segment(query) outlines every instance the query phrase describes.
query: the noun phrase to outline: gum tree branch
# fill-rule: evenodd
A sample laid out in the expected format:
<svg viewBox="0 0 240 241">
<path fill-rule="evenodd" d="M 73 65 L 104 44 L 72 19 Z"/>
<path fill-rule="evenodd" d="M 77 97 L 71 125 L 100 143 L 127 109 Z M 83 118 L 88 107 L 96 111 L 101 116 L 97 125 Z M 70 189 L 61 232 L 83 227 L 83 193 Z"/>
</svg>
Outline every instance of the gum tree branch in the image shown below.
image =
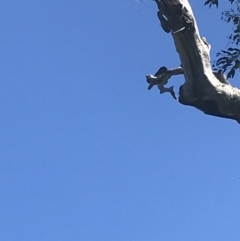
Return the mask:
<svg viewBox="0 0 240 241">
<path fill-rule="evenodd" d="M 158 8 L 158 18 L 164 31 L 171 34 L 177 51 L 179 55 L 182 67 L 180 67 L 173 69 L 168 69 L 165 67 L 161 67 L 163 71 L 154 75 L 150 75 L 146 76 L 150 89 L 156 84 L 160 90 L 160 93 L 168 92 L 175 98 L 175 94 L 173 90 L 173 86 L 169 88 L 165 87 L 170 78 L 174 75 L 183 74 L 185 79 L 184 84 L 180 86 L 178 101 L 182 104 L 194 107 L 209 115 L 237 120 L 240 124 L 240 90 L 230 85 L 225 76 L 219 73 L 213 72 L 210 63 L 210 51 L 211 45 L 207 43 L 206 38 L 200 36 L 196 21 L 189 3 L 188 0 L 155 0 Z"/>
</svg>

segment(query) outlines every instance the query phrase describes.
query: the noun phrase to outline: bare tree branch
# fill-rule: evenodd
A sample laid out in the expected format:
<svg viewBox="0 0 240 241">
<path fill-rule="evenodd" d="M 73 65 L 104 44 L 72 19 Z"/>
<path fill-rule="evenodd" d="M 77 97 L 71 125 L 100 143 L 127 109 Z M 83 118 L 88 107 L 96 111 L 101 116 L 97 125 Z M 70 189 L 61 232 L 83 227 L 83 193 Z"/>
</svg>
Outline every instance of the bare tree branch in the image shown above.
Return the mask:
<svg viewBox="0 0 240 241">
<path fill-rule="evenodd" d="M 158 17 L 164 31 L 171 34 L 181 61 L 181 67 L 169 70 L 167 69 L 158 75 L 147 75 L 147 82 L 150 84 L 149 89 L 156 84 L 160 90 L 160 93 L 170 92 L 175 99 L 175 94 L 173 90 L 173 87 L 167 88 L 165 86 L 172 75 L 184 74 L 185 82 L 180 88 L 178 101 L 182 104 L 192 106 L 200 110 L 206 114 L 226 118 L 233 119 L 240 122 L 240 90 L 230 85 L 226 78 L 223 74 L 214 72 L 212 70 L 210 62 L 210 44 L 207 43 L 206 38 L 200 36 L 196 21 L 190 6 L 188 0 L 155 0 L 158 7 Z"/>
</svg>

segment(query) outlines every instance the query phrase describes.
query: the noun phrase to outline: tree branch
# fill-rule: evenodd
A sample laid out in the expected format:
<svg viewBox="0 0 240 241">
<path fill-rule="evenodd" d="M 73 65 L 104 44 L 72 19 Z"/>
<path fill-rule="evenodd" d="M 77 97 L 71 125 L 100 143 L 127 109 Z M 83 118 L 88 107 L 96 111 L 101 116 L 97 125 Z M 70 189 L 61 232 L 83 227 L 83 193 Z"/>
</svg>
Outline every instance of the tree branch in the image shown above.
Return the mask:
<svg viewBox="0 0 240 241">
<path fill-rule="evenodd" d="M 236 120 L 240 123 L 240 90 L 230 85 L 225 76 L 219 73 L 213 72 L 210 63 L 210 50 L 211 46 L 207 43 L 206 38 L 200 36 L 196 21 L 191 8 L 187 0 L 155 0 L 158 7 L 158 17 L 164 31 L 172 34 L 172 36 L 181 61 L 181 67 L 169 70 L 167 69 L 158 75 L 147 75 L 147 80 L 150 89 L 156 84 L 160 90 L 160 93 L 170 92 L 174 98 L 176 98 L 173 90 L 173 86 L 169 88 L 164 87 L 173 75 L 183 74 L 185 78 L 185 82 L 180 88 L 178 101 L 182 104 L 192 106 L 200 110 L 206 114 Z"/>
</svg>

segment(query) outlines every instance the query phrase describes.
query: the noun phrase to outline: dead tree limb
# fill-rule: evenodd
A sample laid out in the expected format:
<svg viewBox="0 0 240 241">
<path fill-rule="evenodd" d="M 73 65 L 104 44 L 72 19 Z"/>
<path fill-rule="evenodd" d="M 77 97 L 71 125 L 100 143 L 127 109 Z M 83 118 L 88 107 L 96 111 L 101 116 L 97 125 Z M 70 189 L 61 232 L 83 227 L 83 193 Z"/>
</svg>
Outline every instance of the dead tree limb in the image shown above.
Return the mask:
<svg viewBox="0 0 240 241">
<path fill-rule="evenodd" d="M 173 97 L 176 98 L 173 90 L 173 86 L 169 88 L 164 87 L 173 75 L 183 74 L 185 79 L 184 85 L 180 85 L 178 101 L 182 104 L 194 107 L 209 115 L 237 120 L 240 124 L 240 90 L 230 85 L 230 84 L 223 74 L 213 72 L 210 63 L 210 50 L 211 46 L 207 43 L 206 38 L 200 36 L 196 21 L 189 3 L 188 0 L 153 0 L 157 3 L 158 9 L 158 17 L 164 31 L 172 35 L 176 49 L 179 55 L 181 63 L 181 67 L 170 70 L 164 67 L 162 72 L 147 76 L 146 75 L 150 90 L 156 84 L 160 90 L 160 93 L 170 92 Z"/>
</svg>

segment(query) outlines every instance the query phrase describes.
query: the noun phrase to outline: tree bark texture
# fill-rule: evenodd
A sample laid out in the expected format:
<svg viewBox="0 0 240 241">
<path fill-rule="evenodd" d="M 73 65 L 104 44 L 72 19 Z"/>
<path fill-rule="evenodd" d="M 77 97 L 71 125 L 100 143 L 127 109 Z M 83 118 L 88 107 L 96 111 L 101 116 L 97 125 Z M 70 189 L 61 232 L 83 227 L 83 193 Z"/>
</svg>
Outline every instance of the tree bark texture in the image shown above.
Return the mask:
<svg viewBox="0 0 240 241">
<path fill-rule="evenodd" d="M 196 21 L 189 3 L 188 0 L 155 0 L 158 8 L 158 16 L 163 30 L 172 35 L 176 49 L 179 55 L 181 63 L 181 67 L 172 69 L 168 69 L 165 67 L 161 67 L 155 75 L 146 75 L 150 90 L 156 84 L 160 90 L 160 93 L 169 92 L 175 99 L 176 97 L 172 87 L 169 88 L 163 87 L 173 75 L 183 74 L 185 78 L 184 84 L 180 86 L 178 101 L 182 104 L 192 106 L 209 115 L 232 119 L 237 120 L 240 124 L 240 90 L 234 87 L 229 83 L 224 75 L 220 73 L 213 72 L 211 67 L 210 58 L 210 50 L 211 46 L 207 42 L 205 38 L 200 36 Z"/>
</svg>

